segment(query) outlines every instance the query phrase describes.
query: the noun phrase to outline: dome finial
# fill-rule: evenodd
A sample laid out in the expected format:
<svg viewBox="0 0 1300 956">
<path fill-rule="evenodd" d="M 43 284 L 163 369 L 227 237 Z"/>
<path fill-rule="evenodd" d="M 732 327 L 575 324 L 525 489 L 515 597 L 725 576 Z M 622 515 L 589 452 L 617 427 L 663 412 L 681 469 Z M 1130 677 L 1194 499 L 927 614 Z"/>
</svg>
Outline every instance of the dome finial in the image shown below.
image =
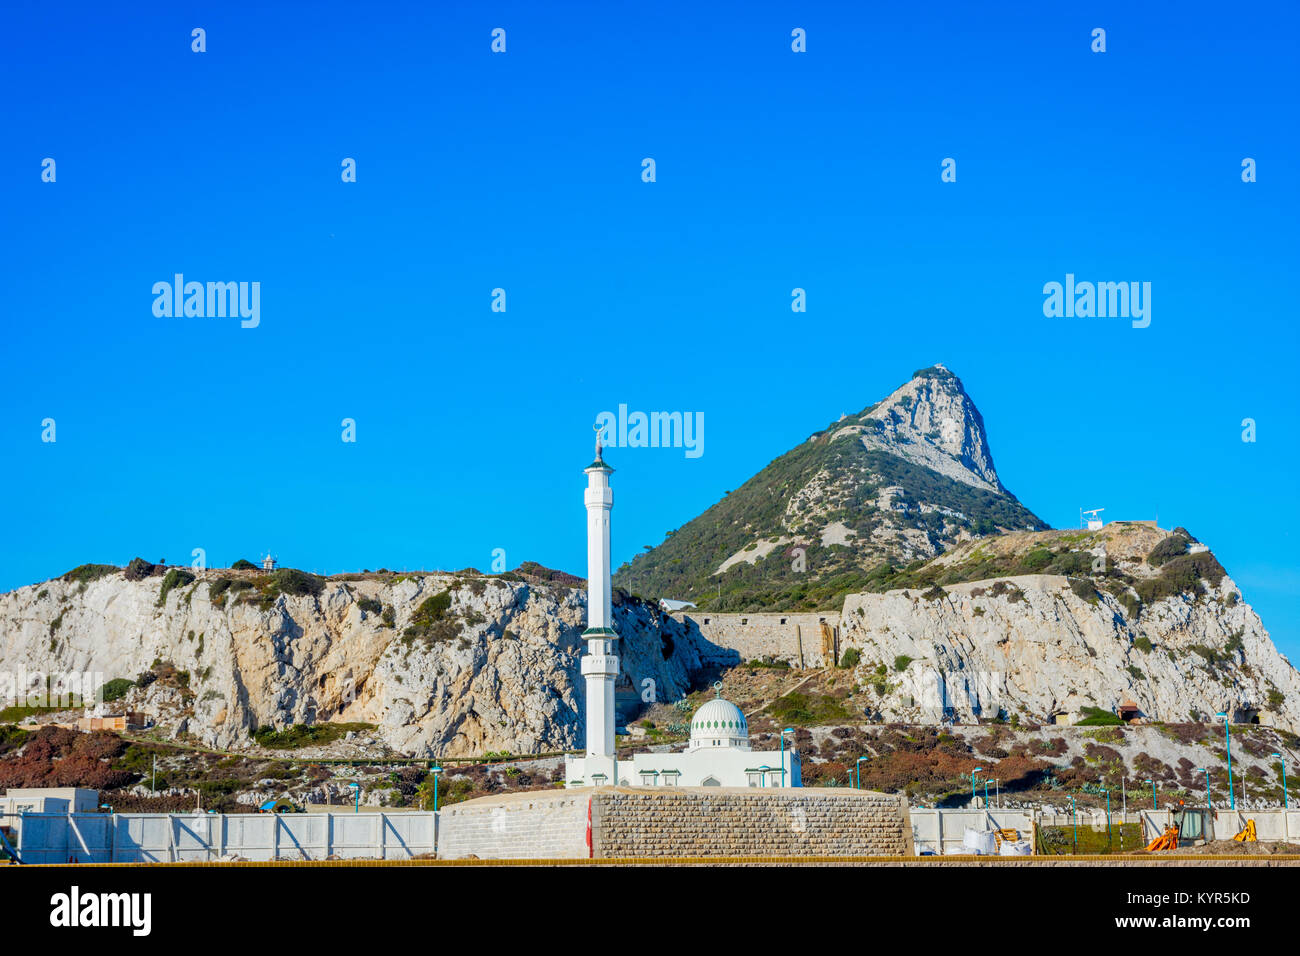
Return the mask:
<svg viewBox="0 0 1300 956">
<path fill-rule="evenodd" d="M 723 685 L 721 681 L 717 681 L 713 683 L 713 688 L 715 691 L 715 698 L 720 700 L 721 696 L 721 692 Z"/>
<path fill-rule="evenodd" d="M 595 457 L 598 462 L 602 460 L 602 451 L 601 436 L 603 429 L 602 425 L 598 422 L 593 427 L 596 433 Z"/>
</svg>

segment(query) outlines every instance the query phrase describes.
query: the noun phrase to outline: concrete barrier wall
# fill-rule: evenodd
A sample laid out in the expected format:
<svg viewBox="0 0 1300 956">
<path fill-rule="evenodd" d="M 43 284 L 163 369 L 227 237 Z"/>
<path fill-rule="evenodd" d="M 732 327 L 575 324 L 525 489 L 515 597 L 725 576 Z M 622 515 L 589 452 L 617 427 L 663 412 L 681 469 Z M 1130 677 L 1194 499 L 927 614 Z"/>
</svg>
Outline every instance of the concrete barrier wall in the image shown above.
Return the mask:
<svg viewBox="0 0 1300 956">
<path fill-rule="evenodd" d="M 473 800 L 440 809 L 438 852 L 441 859 L 461 859 L 471 857 L 482 859 L 560 859 L 588 858 L 591 852 L 587 840 L 589 802 L 593 789 L 529 792 Z"/>
<path fill-rule="evenodd" d="M 127 814 L 26 814 L 21 818 L 18 850 L 23 863 L 211 861 L 231 854 L 251 861 L 347 859 L 405 859 L 433 853 L 436 822 L 432 813 L 321 814 L 237 814 L 233 815 Z"/>
<path fill-rule="evenodd" d="M 1010 828 L 1016 829 L 1023 840 L 1033 840 L 1034 810 L 963 810 L 911 809 L 910 814 L 914 844 L 918 854 L 946 855 L 968 853 L 963 844 L 966 829 L 984 830 Z"/>
<path fill-rule="evenodd" d="M 913 855 L 913 839 L 905 797 L 874 792 L 809 788 L 760 790 L 753 788 L 660 788 L 602 788 L 592 793 L 592 839 L 596 858 L 800 856 L 858 856 Z"/>
</svg>

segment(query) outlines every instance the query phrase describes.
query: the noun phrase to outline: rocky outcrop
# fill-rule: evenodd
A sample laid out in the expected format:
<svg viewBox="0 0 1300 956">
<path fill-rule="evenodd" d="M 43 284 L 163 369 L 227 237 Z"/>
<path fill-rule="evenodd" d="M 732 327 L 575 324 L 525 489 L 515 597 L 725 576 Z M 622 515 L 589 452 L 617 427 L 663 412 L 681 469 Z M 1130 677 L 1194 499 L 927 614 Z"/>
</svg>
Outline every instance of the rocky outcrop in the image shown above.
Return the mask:
<svg viewBox="0 0 1300 956">
<path fill-rule="evenodd" d="M 105 680 L 135 678 L 160 661 L 173 663 L 183 680 L 135 690 L 123 701 L 153 711 L 173 732 L 183 730 L 205 745 L 234 749 L 250 745 L 252 729 L 334 721 L 374 723 L 379 740 L 393 750 L 416 756 L 478 754 L 488 751 L 534 753 L 579 747 L 585 690 L 579 671 L 586 591 L 473 576 L 419 575 L 326 580 L 318 594 L 266 594 L 256 572 L 243 577 L 252 587 L 211 596 L 220 579 L 236 573 L 209 571 L 161 596 L 158 576 L 129 580 L 118 570 L 84 583 L 58 579 L 0 595 L 0 671 L 46 674 L 93 673 Z M 667 701 L 683 696 L 700 661 L 699 648 L 689 630 L 641 601 L 625 601 L 615 609 L 625 696 L 650 692 Z M 408 631 L 428 599 L 447 591 L 436 627 Z"/>
<path fill-rule="evenodd" d="M 1180 594 L 1144 607 L 1138 617 L 1107 592 L 1080 597 L 1062 575 L 1028 575 L 946 586 L 942 592 L 907 590 L 849 596 L 843 609 L 841 649 L 858 648 L 862 658 L 857 677 L 880 686 L 879 716 L 887 721 L 932 722 L 948 717 L 961 721 L 1015 714 L 1041 721 L 1076 715 L 1087 706 L 1112 711 L 1129 698 L 1147 718 L 1174 722 L 1207 719 L 1222 711 L 1245 723 L 1255 718 L 1287 728 L 1300 728 L 1300 674 L 1276 648 L 1255 611 L 1239 597 L 1238 587 L 1226 576 L 1202 595 Z M 883 662 L 887 674 L 875 674 Z"/>
</svg>

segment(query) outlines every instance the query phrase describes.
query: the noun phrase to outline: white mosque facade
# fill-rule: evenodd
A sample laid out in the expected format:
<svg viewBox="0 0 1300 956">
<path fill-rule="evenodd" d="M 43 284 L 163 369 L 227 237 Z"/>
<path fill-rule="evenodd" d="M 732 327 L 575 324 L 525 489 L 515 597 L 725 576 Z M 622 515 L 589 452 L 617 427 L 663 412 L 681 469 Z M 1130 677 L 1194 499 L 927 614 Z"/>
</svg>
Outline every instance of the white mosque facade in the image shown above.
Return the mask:
<svg viewBox="0 0 1300 956">
<path fill-rule="evenodd" d="M 585 755 L 565 757 L 565 779 L 569 787 L 612 785 L 642 786 L 801 787 L 800 758 L 796 750 L 754 751 L 750 749 L 747 720 L 737 705 L 718 697 L 703 704 L 691 719 L 689 744 L 685 752 L 653 752 L 632 755 L 630 759 L 618 760 L 615 747 L 615 681 L 619 673 L 618 637 L 611 623 L 610 513 L 613 501 L 608 479 L 613 470 L 604 461 L 598 438 L 595 459 L 585 470 L 589 481 L 585 491 L 588 537 L 588 625 L 583 635 L 589 644 L 580 664 L 586 687 Z"/>
</svg>

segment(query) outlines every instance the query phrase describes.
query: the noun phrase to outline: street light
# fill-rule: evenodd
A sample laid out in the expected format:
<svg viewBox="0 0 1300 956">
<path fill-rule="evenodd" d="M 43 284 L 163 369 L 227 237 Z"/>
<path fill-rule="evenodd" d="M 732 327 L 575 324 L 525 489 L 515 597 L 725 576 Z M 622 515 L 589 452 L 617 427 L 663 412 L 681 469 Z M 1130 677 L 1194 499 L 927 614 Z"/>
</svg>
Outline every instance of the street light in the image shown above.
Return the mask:
<svg viewBox="0 0 1300 956">
<path fill-rule="evenodd" d="M 1281 753 L 1275 752 L 1271 755 L 1278 758 L 1282 768 L 1282 775 L 1284 799 L 1284 809 L 1289 809 L 1289 799 L 1287 791 L 1285 768 L 1285 764 Z"/>
<path fill-rule="evenodd" d="M 1071 800 L 1072 820 L 1074 831 L 1074 851 L 1077 855 L 1077 820 L 1075 799 L 1075 795 L 1071 794 Z"/>
<path fill-rule="evenodd" d="M 1230 805 L 1230 809 L 1235 809 L 1235 798 L 1233 788 L 1233 780 L 1230 741 L 1230 727 L 1227 713 L 1221 712 L 1216 716 L 1223 718 L 1224 722 L 1227 753 L 1229 783 Z"/>
<path fill-rule="evenodd" d="M 971 771 L 971 782 L 972 804 L 974 803 L 976 797 L 975 788 L 975 776 L 977 772 L 982 772 L 984 768 L 977 766 Z"/>
<path fill-rule="evenodd" d="M 1108 843 L 1111 838 L 1111 827 L 1110 804 L 1110 788 L 1102 788 L 1106 795 L 1106 813 L 1107 821 Z"/>
<path fill-rule="evenodd" d="M 856 776 L 855 789 L 860 789 L 860 775 L 861 763 L 870 759 L 870 756 L 865 756 L 857 758 L 856 771 Z"/>
<path fill-rule="evenodd" d="M 1156 793 L 1156 785 L 1153 779 L 1149 778 L 1143 781 L 1152 784 L 1153 804 L 1153 810 L 1158 810 L 1158 805 Z"/>
<path fill-rule="evenodd" d="M 354 796 L 355 800 L 354 809 L 354 813 L 359 813 L 359 802 L 360 784 L 354 781 L 349 783 L 348 786 L 354 790 Z"/>
<path fill-rule="evenodd" d="M 433 776 L 434 780 L 434 789 L 433 812 L 437 813 L 438 808 L 438 775 L 443 771 L 443 767 L 434 765 L 430 767 L 430 772 Z"/>
<path fill-rule="evenodd" d="M 989 807 L 988 795 L 987 790 L 989 779 L 986 775 L 983 779 L 984 787 L 984 796 L 985 800 L 984 809 L 987 811 Z"/>
<path fill-rule="evenodd" d="M 795 732 L 794 728 L 784 728 L 780 733 L 780 747 L 781 753 L 780 757 L 781 763 L 780 762 L 782 781 L 781 786 L 785 787 L 785 768 L 784 751 L 785 735 L 788 733 L 793 735 Z"/>
</svg>

